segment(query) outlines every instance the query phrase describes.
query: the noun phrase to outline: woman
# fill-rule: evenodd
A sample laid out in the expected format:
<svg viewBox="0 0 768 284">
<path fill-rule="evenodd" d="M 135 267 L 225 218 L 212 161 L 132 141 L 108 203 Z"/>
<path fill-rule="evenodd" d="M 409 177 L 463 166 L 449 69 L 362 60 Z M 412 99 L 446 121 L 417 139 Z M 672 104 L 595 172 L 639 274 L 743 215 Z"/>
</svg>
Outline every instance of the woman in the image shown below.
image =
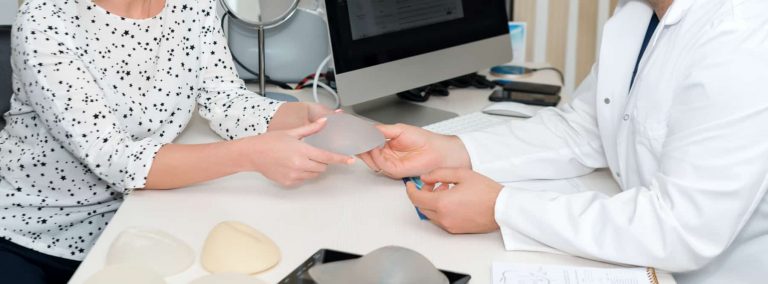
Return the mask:
<svg viewBox="0 0 768 284">
<path fill-rule="evenodd" d="M 302 143 L 300 139 L 322 128 L 327 109 L 317 105 L 275 102 L 249 92 L 237 76 L 216 15 L 216 1 L 210 0 L 27 0 L 20 10 L 13 32 L 14 95 L 6 129 L 0 132 L 0 222 L 0 269 L 18 278 L 8 283 L 66 282 L 120 205 L 124 195 L 135 189 L 171 189 L 244 171 L 256 171 L 284 186 L 292 186 L 316 177 L 325 171 L 327 165 L 353 163 L 353 158 L 322 151 Z M 186 126 L 196 106 L 218 134 L 231 141 L 202 145 L 177 145 L 171 143 Z"/>
</svg>

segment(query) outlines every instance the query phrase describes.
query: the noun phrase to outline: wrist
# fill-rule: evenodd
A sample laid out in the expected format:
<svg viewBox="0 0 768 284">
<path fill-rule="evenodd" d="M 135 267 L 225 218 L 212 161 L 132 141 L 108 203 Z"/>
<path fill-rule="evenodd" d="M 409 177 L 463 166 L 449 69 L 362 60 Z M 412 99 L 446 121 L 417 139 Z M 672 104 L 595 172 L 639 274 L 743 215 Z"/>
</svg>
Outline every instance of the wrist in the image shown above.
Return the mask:
<svg viewBox="0 0 768 284">
<path fill-rule="evenodd" d="M 304 103 L 288 102 L 280 105 L 272 118 L 268 127 L 268 131 L 285 130 L 302 126 L 308 123 L 309 111 L 308 105 Z"/>
<path fill-rule="evenodd" d="M 251 159 L 255 152 L 257 156 L 262 156 L 256 153 L 260 151 L 260 143 L 254 143 L 250 140 L 258 139 L 259 135 L 255 137 L 249 137 L 228 142 L 227 149 L 230 164 L 235 172 L 249 172 L 258 171 L 259 167 L 259 159 Z"/>
<path fill-rule="evenodd" d="M 470 157 L 468 152 L 462 140 L 457 136 L 450 136 L 446 135 L 441 137 L 441 152 L 444 158 L 443 162 L 443 166 L 449 168 L 455 168 L 472 169 Z"/>
</svg>

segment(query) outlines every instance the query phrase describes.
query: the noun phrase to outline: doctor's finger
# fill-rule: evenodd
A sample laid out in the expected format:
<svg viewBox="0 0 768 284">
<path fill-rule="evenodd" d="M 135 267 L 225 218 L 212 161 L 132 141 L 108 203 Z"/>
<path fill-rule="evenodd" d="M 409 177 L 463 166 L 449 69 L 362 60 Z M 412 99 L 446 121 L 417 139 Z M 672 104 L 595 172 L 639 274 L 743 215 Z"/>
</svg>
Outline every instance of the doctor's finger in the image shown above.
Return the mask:
<svg viewBox="0 0 768 284">
<path fill-rule="evenodd" d="M 409 198 L 416 207 L 423 208 L 427 210 L 435 210 L 436 208 L 437 199 L 438 195 L 434 193 L 427 191 L 422 191 L 418 190 L 413 182 L 406 183 L 406 188 Z"/>
<path fill-rule="evenodd" d="M 433 223 L 437 225 L 439 225 L 438 223 L 439 217 L 438 213 L 436 211 L 422 208 L 419 208 L 419 212 L 420 212 L 426 217 Z"/>
<path fill-rule="evenodd" d="M 380 169 L 376 163 L 373 160 L 369 152 L 365 152 L 367 153 L 363 153 L 356 156 L 363 161 L 371 170 L 376 171 L 380 170 Z"/>
<path fill-rule="evenodd" d="M 397 176 L 400 174 L 397 169 L 392 165 L 398 161 L 393 161 L 389 158 L 388 158 L 383 154 L 383 150 L 381 148 L 377 148 L 369 152 L 373 162 L 378 167 L 378 169 L 387 171 L 391 175 Z"/>
<path fill-rule="evenodd" d="M 474 173 L 470 170 L 457 168 L 441 168 L 424 175 L 421 178 L 425 183 L 434 184 L 439 182 L 444 183 L 451 183 L 458 184 L 463 182 Z"/>
<path fill-rule="evenodd" d="M 450 188 L 448 183 L 442 183 L 433 188 L 433 192 L 440 192 L 448 190 Z"/>
<path fill-rule="evenodd" d="M 401 135 L 405 130 L 406 126 L 402 124 L 391 125 L 387 125 L 381 124 L 383 125 L 378 125 L 376 126 L 379 130 L 385 137 L 387 139 L 395 139 Z"/>
</svg>

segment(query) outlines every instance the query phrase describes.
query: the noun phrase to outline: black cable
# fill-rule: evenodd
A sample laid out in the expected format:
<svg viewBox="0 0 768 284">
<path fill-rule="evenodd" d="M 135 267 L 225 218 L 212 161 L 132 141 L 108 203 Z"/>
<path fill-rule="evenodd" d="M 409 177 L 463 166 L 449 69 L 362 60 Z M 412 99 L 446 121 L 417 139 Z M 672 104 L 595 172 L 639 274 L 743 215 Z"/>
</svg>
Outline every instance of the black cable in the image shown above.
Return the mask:
<svg viewBox="0 0 768 284">
<path fill-rule="evenodd" d="M 240 61 L 232 49 L 230 47 L 230 52 L 234 61 L 237 64 L 247 72 L 259 78 L 258 72 L 253 71 Z M 275 85 L 283 89 L 289 90 L 293 90 L 293 88 L 287 84 L 287 83 L 271 79 L 270 77 L 265 75 L 266 83 L 269 84 Z M 224 26 L 226 18 L 229 16 L 231 12 L 227 11 L 222 15 L 221 22 L 221 28 L 224 32 Z M 244 80 L 244 82 L 249 83 L 253 82 L 258 83 L 258 79 L 252 79 L 254 80 L 248 79 L 250 80 Z M 227 42 L 229 41 L 227 37 Z"/>
<path fill-rule="evenodd" d="M 563 72 L 556 68 L 552 67 L 544 67 L 542 68 L 531 68 L 531 69 L 533 72 L 544 71 L 548 70 L 556 72 L 559 76 L 562 84 L 564 85 L 565 83 L 564 76 Z"/>
</svg>

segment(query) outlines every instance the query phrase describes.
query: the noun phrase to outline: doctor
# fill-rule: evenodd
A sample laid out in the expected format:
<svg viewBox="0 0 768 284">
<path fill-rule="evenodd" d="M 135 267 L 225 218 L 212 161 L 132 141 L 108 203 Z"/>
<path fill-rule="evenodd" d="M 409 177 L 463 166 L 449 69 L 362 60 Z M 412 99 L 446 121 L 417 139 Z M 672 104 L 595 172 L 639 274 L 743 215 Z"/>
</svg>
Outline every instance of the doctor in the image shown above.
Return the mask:
<svg viewBox="0 0 768 284">
<path fill-rule="evenodd" d="M 598 62 L 566 106 L 546 109 L 530 119 L 456 137 L 439 135 L 406 125 L 380 126 L 390 140 L 383 148 L 361 155 L 370 168 L 396 178 L 421 175 L 427 186 L 442 183 L 433 190 L 418 191 L 409 183 L 408 197 L 437 225 L 452 233 L 483 233 L 501 229 L 507 249 L 544 250 L 553 248 L 577 256 L 612 262 L 654 267 L 674 272 L 679 283 L 756 283 L 768 280 L 768 177 L 768 90 L 768 2 L 759 0 L 624 0 L 606 25 Z M 518 187 L 504 187 L 499 183 L 538 179 L 559 179 L 577 177 L 607 166 L 623 191 L 612 197 L 596 192 L 569 194 L 533 191 Z"/>
</svg>

